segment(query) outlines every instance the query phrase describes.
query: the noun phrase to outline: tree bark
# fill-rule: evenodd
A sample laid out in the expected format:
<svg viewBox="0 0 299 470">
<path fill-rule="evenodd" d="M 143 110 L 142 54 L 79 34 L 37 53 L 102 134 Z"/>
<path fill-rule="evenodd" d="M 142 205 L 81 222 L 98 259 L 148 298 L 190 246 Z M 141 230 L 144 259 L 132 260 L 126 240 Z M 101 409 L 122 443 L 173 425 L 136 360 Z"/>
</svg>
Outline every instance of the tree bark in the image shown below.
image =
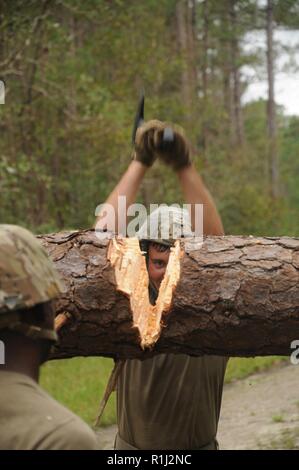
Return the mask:
<svg viewBox="0 0 299 470">
<path fill-rule="evenodd" d="M 200 249 L 187 252 L 182 250 L 179 262 L 179 276 L 174 293 L 163 313 L 161 335 L 154 346 L 143 350 L 140 346 L 141 338 L 137 327 L 138 315 L 132 315 L 132 302 L 130 305 L 130 292 L 135 284 L 141 293 L 143 279 L 137 273 L 140 254 L 121 259 L 120 266 L 123 271 L 117 271 L 107 259 L 107 248 L 113 242 L 100 241 L 93 230 L 77 232 L 63 232 L 39 237 L 66 283 L 66 291 L 56 303 L 56 314 L 62 316 L 66 312 L 71 318 L 60 328 L 60 343 L 53 353 L 53 359 L 76 356 L 104 356 L 122 358 L 146 358 L 158 353 L 186 353 L 191 355 L 214 354 L 232 356 L 277 355 L 288 355 L 292 352 L 290 343 L 299 337 L 299 238 L 262 238 L 234 236 L 218 237 L 207 237 Z M 120 286 L 132 273 L 135 277 L 132 284 L 125 289 Z M 121 266 L 127 264 L 132 265 L 131 274 Z M 161 297 L 170 287 L 163 284 Z M 145 299 L 141 307 L 147 308 Z M 181 248 L 188 246 L 181 242 Z"/>
</svg>

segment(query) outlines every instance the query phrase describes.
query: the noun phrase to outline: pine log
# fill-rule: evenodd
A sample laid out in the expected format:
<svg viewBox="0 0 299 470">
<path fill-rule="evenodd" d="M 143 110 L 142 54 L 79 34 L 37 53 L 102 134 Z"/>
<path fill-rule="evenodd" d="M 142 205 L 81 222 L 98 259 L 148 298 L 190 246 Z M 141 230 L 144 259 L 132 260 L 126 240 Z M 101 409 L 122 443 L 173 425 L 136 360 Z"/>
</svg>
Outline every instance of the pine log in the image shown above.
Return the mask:
<svg viewBox="0 0 299 470">
<path fill-rule="evenodd" d="M 115 240 L 99 240 L 93 230 L 64 232 L 39 237 L 66 284 L 66 292 L 56 301 L 57 327 L 59 331 L 60 341 L 51 358 L 63 358 L 77 356 L 103 356 L 121 359 L 130 358 L 146 358 L 158 353 L 184 353 L 196 356 L 207 354 L 243 357 L 261 355 L 291 355 L 291 342 L 299 338 L 299 238 L 238 236 L 206 237 L 200 249 L 192 251 L 184 249 L 184 241 L 178 241 L 172 251 L 165 276 L 161 285 L 158 299 L 155 306 L 151 306 L 148 301 L 146 264 L 135 239 Z"/>
</svg>

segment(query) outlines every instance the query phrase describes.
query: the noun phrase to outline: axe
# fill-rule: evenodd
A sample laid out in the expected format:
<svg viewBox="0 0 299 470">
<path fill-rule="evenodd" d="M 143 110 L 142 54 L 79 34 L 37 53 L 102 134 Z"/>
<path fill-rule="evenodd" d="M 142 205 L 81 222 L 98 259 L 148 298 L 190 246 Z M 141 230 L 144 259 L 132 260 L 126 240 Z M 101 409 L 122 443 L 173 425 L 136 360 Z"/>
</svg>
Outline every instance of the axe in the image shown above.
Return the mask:
<svg viewBox="0 0 299 470">
<path fill-rule="evenodd" d="M 132 136 L 132 143 L 134 146 L 137 129 L 143 124 L 144 120 L 144 106 L 145 98 L 144 91 L 142 91 L 140 97 L 138 104 L 134 122 Z M 163 137 L 162 144 L 166 145 L 173 142 L 174 140 L 174 134 L 172 128 L 168 127 L 164 129 L 163 133 Z"/>
</svg>

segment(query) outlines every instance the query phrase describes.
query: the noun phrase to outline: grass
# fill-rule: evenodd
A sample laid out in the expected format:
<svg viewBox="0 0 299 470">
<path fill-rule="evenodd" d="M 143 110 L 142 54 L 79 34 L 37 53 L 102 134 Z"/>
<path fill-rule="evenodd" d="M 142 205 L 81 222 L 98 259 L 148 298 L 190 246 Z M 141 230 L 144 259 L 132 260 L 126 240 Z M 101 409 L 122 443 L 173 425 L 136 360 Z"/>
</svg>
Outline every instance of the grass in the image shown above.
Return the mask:
<svg viewBox="0 0 299 470">
<path fill-rule="evenodd" d="M 282 415 L 273 415 L 272 417 L 272 421 L 275 423 L 280 423 L 284 422 L 284 419 Z"/>
<path fill-rule="evenodd" d="M 89 358 L 77 358 L 48 362 L 42 367 L 40 383 L 42 387 L 48 391 L 53 397 L 77 414 L 89 424 L 92 426 L 97 415 L 100 401 L 102 397 L 111 371 L 113 366 L 113 359 L 91 357 Z M 233 358 L 229 360 L 225 380 L 226 384 L 234 380 L 244 378 L 252 374 L 269 368 L 288 359 L 284 358 L 271 356 L 272 357 L 245 358 Z M 116 406 L 115 393 L 112 393 L 101 421 L 101 426 L 106 426 L 116 422 Z"/>
<path fill-rule="evenodd" d="M 40 383 L 43 388 L 58 401 L 66 406 L 78 415 L 90 425 L 93 425 L 98 412 L 99 405 L 105 389 L 113 364 L 113 359 L 91 357 L 87 358 L 78 357 L 73 359 L 50 361 L 43 366 L 41 372 Z M 116 419 L 116 414 L 115 410 L 116 406 L 115 393 L 112 393 L 100 423 L 104 426 L 115 423 Z"/>
<path fill-rule="evenodd" d="M 242 358 L 231 358 L 228 363 L 225 378 L 225 383 L 229 383 L 233 381 L 238 379 L 242 379 L 252 374 L 259 372 L 264 371 L 276 365 L 284 363 L 289 361 L 289 357 L 267 356 L 264 357 Z"/>
</svg>

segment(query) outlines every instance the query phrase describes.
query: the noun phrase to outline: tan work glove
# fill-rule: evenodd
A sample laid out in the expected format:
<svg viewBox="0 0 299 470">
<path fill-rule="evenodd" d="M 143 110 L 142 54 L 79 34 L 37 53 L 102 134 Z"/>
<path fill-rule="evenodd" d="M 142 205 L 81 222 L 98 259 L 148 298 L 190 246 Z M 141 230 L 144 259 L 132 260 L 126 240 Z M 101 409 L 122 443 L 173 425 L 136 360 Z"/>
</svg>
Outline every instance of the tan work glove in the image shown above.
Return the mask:
<svg viewBox="0 0 299 470">
<path fill-rule="evenodd" d="M 163 122 L 156 120 L 151 120 L 144 123 L 138 128 L 136 132 L 135 143 L 135 147 L 133 157 L 133 159 L 139 161 L 145 165 L 149 167 L 153 164 L 157 156 L 156 150 L 157 136 L 159 132 L 162 128 Z"/>
<path fill-rule="evenodd" d="M 175 126 L 156 120 L 150 120 L 137 129 L 135 141 L 135 152 L 134 159 L 140 161 L 147 166 L 151 166 L 156 158 L 158 157 L 165 163 L 171 166 L 176 171 L 191 164 L 190 153 L 190 148 L 182 130 Z M 173 138 L 167 139 L 169 135 L 169 129 L 172 129 Z M 165 135 L 164 133 L 165 129 L 167 129 Z"/>
</svg>

